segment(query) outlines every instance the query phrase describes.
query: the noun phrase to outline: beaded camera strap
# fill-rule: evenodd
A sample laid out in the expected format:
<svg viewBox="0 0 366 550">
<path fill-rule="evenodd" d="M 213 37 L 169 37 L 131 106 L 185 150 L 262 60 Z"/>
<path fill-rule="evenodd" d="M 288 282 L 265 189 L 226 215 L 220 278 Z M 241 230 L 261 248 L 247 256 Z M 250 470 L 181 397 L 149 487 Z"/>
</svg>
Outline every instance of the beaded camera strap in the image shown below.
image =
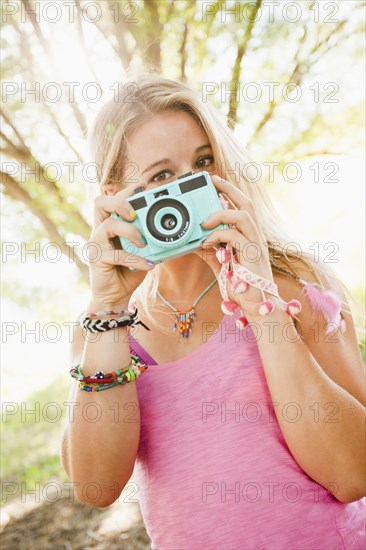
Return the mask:
<svg viewBox="0 0 366 550">
<path fill-rule="evenodd" d="M 265 298 L 264 291 L 276 297 L 280 302 L 282 309 L 291 316 L 295 317 L 302 309 L 301 303 L 295 299 L 286 302 L 279 295 L 277 285 L 272 281 L 266 279 L 254 273 L 237 262 L 229 245 L 225 247 L 217 249 L 216 256 L 218 260 L 222 265 L 218 278 L 220 291 L 223 298 L 221 309 L 225 314 L 233 315 L 234 311 L 240 309 L 236 302 L 229 299 L 227 289 L 227 284 L 229 280 L 232 291 L 240 294 L 246 291 L 249 284 L 259 289 L 262 293 L 263 301 L 258 304 L 258 313 L 263 316 L 272 312 L 275 308 L 273 300 Z M 303 286 L 302 295 L 306 296 L 314 312 L 321 312 L 327 321 L 326 334 L 330 334 L 336 329 L 340 328 L 343 333 L 346 329 L 345 322 L 341 310 L 341 300 L 333 291 L 321 289 L 319 283 L 309 283 L 296 276 L 296 278 Z M 240 310 L 242 315 L 235 321 L 238 328 L 243 329 L 249 324 L 244 312 Z"/>
</svg>

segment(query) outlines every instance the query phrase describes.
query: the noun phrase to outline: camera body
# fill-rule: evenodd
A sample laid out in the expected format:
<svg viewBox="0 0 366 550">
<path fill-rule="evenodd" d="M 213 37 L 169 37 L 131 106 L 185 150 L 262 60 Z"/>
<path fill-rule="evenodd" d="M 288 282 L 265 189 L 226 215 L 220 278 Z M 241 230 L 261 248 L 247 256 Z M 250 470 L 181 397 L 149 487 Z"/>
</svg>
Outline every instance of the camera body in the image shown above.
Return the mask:
<svg viewBox="0 0 366 550">
<path fill-rule="evenodd" d="M 208 173 L 204 172 L 185 174 L 173 182 L 151 190 L 139 192 L 127 199 L 138 215 L 132 223 L 139 229 L 147 244 L 144 248 L 138 248 L 126 238 L 119 237 L 123 249 L 140 257 L 158 263 L 187 254 L 198 248 L 203 240 L 215 230 L 228 228 L 227 224 L 221 224 L 213 229 L 206 230 L 200 226 L 201 222 L 214 212 L 223 209 L 218 193 Z M 117 214 L 113 212 L 112 217 L 121 219 Z"/>
</svg>

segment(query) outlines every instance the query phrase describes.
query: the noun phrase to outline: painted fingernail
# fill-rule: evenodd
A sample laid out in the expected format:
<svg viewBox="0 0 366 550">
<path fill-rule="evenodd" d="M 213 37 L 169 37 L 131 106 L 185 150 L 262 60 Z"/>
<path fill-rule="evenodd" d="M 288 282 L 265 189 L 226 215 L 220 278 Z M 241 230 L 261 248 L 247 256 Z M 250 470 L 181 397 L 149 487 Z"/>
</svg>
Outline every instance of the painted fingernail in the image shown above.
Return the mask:
<svg viewBox="0 0 366 550">
<path fill-rule="evenodd" d="M 152 261 L 148 260 L 147 263 L 149 266 L 152 266 L 157 265 Z"/>
<path fill-rule="evenodd" d="M 134 211 L 136 210 L 131 209 L 129 213 L 129 216 L 132 217 L 130 218 L 134 220 L 137 216 L 136 212 Z"/>
</svg>

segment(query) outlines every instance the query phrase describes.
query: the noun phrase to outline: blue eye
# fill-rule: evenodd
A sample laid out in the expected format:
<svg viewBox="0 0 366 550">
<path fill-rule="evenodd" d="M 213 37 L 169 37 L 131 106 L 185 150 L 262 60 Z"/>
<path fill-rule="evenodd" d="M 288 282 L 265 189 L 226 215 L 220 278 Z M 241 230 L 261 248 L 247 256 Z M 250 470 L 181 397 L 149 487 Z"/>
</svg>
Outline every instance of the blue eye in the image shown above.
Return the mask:
<svg viewBox="0 0 366 550">
<path fill-rule="evenodd" d="M 211 155 L 206 155 L 208 156 L 200 157 L 201 158 L 197 159 L 196 164 L 197 167 L 201 168 L 209 166 L 214 163 L 214 157 Z"/>
</svg>

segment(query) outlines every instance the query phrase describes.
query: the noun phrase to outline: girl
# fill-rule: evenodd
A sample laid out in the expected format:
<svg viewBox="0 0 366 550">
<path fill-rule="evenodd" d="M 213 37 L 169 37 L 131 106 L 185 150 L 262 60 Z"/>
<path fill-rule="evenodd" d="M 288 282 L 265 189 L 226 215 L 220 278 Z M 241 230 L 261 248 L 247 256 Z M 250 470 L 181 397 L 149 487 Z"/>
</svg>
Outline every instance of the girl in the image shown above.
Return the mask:
<svg viewBox="0 0 366 550">
<path fill-rule="evenodd" d="M 364 547 L 365 463 L 365 408 L 364 373 L 352 318 L 342 285 L 323 264 L 313 262 L 310 255 L 284 252 L 286 242 L 293 240 L 285 235 L 264 187 L 246 175 L 243 168 L 250 158 L 215 112 L 187 85 L 149 74 L 127 87 L 117 100 L 108 102 L 99 113 L 90 134 L 91 151 L 100 168 L 101 195 L 95 200 L 95 215 L 89 255 L 91 296 L 81 322 L 88 331 L 99 332 L 98 338 L 85 338 L 80 327 L 71 350 L 72 376 L 79 381 L 80 390 L 74 381 L 70 400 L 77 400 L 73 420 L 63 432 L 62 464 L 75 486 L 76 498 L 88 505 L 104 507 L 115 502 L 133 473 L 142 512 L 153 549 L 307 549 L 360 549 Z M 137 217 L 128 200 L 136 191 L 156 189 L 189 172 L 208 171 L 224 205 L 201 223 L 211 234 L 194 252 L 154 265 L 137 254 L 146 244 L 132 221 Z M 117 246 L 121 235 L 134 243 L 134 254 Z M 92 423 L 85 412 L 92 402 L 99 411 L 98 421 Z M 214 229 L 223 222 L 227 229 Z"/>
</svg>

